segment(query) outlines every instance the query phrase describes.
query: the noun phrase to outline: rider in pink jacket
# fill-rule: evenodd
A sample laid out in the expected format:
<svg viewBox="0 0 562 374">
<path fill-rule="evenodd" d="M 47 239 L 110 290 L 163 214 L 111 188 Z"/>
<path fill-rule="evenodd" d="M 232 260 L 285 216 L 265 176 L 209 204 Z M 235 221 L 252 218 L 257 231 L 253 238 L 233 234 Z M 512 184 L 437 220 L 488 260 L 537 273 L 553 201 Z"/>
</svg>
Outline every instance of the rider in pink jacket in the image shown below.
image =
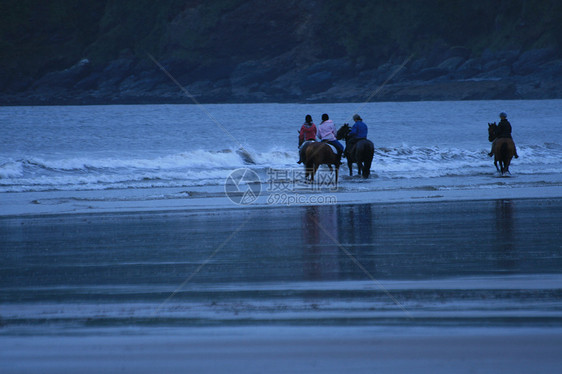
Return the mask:
<svg viewBox="0 0 562 374">
<path fill-rule="evenodd" d="M 336 131 L 335 126 L 332 120 L 330 120 L 328 114 L 322 114 L 322 122 L 317 128 L 317 135 L 320 140 L 328 143 L 334 146 L 338 151 L 338 156 L 342 156 L 341 155 L 343 151 L 343 146 L 336 138 Z"/>
</svg>

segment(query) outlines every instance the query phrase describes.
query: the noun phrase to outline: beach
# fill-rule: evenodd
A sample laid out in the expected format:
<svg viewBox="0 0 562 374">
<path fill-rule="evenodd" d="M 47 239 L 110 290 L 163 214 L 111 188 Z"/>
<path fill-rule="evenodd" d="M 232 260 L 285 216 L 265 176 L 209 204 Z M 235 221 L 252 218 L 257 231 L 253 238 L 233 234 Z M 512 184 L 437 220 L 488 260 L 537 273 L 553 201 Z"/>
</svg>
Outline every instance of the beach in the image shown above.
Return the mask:
<svg viewBox="0 0 562 374">
<path fill-rule="evenodd" d="M 528 101 L 499 101 L 297 104 L 128 105 L 1 107 L 0 170 L 0 372 L 5 373 L 151 373 L 155 372 L 326 373 L 555 373 L 562 367 L 562 255 L 560 225 L 562 218 L 562 114 L 560 100 Z M 350 175 L 346 164 L 341 166 L 337 186 L 328 168 L 320 167 L 316 185 L 304 182 L 303 166 L 297 164 L 297 132 L 308 112 L 316 119 L 327 112 L 339 128 L 358 112 L 368 126 L 375 152 L 369 180 Z M 488 153 L 487 123 L 495 120 L 500 111 L 508 111 L 520 157 L 511 163 L 510 174 L 499 176 Z M 537 131 L 537 120 L 549 132 Z"/>
<path fill-rule="evenodd" d="M 396 334 L 369 329 L 334 328 L 330 330 L 311 328 L 247 328 L 243 329 L 175 329 L 171 331 L 157 331 L 144 335 L 80 337 L 57 337 L 11 338 L 8 345 L 2 338 L 3 372 L 10 373 L 40 372 L 47 373 L 63 372 L 98 373 L 152 373 L 156 372 L 179 373 L 191 372 L 204 373 L 234 372 L 239 373 L 338 373 L 347 372 L 370 373 L 374 372 L 387 373 L 557 373 L 561 362 L 559 355 L 562 339 L 560 333 L 546 330 L 515 332 L 509 330 L 474 332 L 453 331 L 436 334 L 430 331 L 405 334 L 399 330 Z"/>
<path fill-rule="evenodd" d="M 442 201 L 410 199 L 400 202 L 287 206 L 259 206 L 204 209 L 158 209 L 153 204 L 137 211 L 129 207 L 44 214 L 13 214 L 0 217 L 2 279 L 0 283 L 0 359 L 4 373 L 107 372 L 147 373 L 154 372 L 344 372 L 495 373 L 556 372 L 561 365 L 562 329 L 560 223 L 562 199 L 555 196 L 540 198 L 473 199 Z"/>
</svg>

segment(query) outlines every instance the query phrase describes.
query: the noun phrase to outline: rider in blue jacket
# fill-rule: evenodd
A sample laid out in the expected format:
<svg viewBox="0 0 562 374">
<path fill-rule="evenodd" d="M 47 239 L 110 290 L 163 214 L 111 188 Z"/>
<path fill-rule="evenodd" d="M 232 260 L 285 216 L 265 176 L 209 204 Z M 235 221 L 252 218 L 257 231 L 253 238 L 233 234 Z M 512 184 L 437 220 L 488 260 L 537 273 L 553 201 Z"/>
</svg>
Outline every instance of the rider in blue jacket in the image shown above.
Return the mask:
<svg viewBox="0 0 562 374">
<path fill-rule="evenodd" d="M 348 139 L 346 142 L 346 147 L 345 154 L 348 155 L 358 141 L 362 139 L 366 139 L 368 131 L 367 125 L 363 122 L 361 117 L 357 113 L 352 117 L 355 122 L 350 131 L 348 135 Z"/>
</svg>

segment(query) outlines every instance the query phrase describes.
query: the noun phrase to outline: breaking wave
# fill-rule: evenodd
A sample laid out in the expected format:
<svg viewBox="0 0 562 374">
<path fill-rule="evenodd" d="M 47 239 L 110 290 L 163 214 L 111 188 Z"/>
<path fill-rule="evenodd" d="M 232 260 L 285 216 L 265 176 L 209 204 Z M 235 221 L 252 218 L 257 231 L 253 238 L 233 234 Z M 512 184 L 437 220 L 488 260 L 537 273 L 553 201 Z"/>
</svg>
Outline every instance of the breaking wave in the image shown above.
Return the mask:
<svg viewBox="0 0 562 374">
<path fill-rule="evenodd" d="M 146 157 L 71 158 L 47 159 L 32 157 L 0 162 L 0 192 L 44 191 L 59 190 L 97 190 L 104 189 L 222 185 L 230 172 L 238 168 L 249 168 L 260 171 L 270 168 L 303 168 L 296 164 L 297 156 L 296 150 L 274 148 L 264 152 L 228 149 L 213 151 L 203 149 L 161 156 L 152 158 Z M 472 150 L 434 146 L 430 147 L 416 147 L 403 144 L 397 147 L 376 147 L 372 168 L 379 178 L 398 179 L 489 174 L 494 172 L 492 159 L 487 157 L 487 149 Z M 540 145 L 519 147 L 520 158 L 514 161 L 518 174 L 551 173 L 561 173 L 562 146 L 554 143 Z M 344 159 L 342 169 L 347 167 Z"/>
</svg>

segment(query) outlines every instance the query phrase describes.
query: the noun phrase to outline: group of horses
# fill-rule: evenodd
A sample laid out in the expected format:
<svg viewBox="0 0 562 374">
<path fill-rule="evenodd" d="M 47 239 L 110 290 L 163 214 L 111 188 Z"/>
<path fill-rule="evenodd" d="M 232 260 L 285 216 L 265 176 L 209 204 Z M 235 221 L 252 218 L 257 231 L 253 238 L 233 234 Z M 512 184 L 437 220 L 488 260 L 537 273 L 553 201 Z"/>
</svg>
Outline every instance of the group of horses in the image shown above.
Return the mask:
<svg viewBox="0 0 562 374">
<path fill-rule="evenodd" d="M 314 182 L 314 177 L 319 166 L 323 164 L 327 164 L 331 172 L 333 165 L 335 168 L 335 181 L 337 186 L 339 167 L 341 163 L 341 159 L 328 143 L 313 141 L 301 148 L 301 158 L 305 166 L 305 179 Z M 346 149 L 346 155 L 349 171 L 349 175 L 353 176 L 353 163 L 357 164 L 358 174 L 364 178 L 368 178 L 370 174 L 370 170 L 374 154 L 374 145 L 369 139 L 360 139 L 350 149 Z M 339 140 L 343 140 L 347 143 L 349 140 L 349 134 L 351 130 L 349 124 L 344 124 L 337 132 L 336 137 Z"/>
<path fill-rule="evenodd" d="M 333 171 L 332 166 L 335 167 L 335 181 L 337 186 L 339 167 L 342 163 L 340 158 L 327 143 L 312 141 L 305 147 L 303 147 L 301 157 L 305 166 L 305 179 L 313 183 L 316 172 L 321 164 L 328 165 L 330 171 Z M 494 164 L 498 172 L 502 175 L 509 173 L 509 167 L 512 159 L 515 153 L 515 146 L 512 138 L 500 138 L 496 139 L 496 131 L 498 127 L 496 123 L 488 123 L 488 138 L 490 142 L 495 141 L 493 152 L 494 154 Z M 346 155 L 349 171 L 349 175 L 353 176 L 353 163 L 357 164 L 358 174 L 364 178 L 368 178 L 370 174 L 370 170 L 374 154 L 374 145 L 369 139 L 360 139 L 350 150 L 346 150 Z M 351 129 L 348 124 L 344 124 L 337 132 L 336 139 L 348 142 Z"/>
</svg>

